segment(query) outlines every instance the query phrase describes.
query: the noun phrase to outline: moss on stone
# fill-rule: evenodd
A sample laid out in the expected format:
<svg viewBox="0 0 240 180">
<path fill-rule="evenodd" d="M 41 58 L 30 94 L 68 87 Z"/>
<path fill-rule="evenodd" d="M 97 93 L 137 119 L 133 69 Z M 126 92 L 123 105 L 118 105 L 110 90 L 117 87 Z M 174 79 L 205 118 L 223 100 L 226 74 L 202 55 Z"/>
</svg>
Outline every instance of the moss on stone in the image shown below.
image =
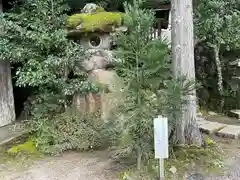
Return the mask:
<svg viewBox="0 0 240 180">
<path fill-rule="evenodd" d="M 45 156 L 37 150 L 37 149 L 34 143 L 34 140 L 32 139 L 27 138 L 27 140 L 25 138 L 19 139 L 16 141 L 11 142 L 11 143 L 0 146 L 0 164 L 2 164 L 7 167 L 17 169 L 22 170 L 32 165 L 33 162 L 37 160 L 43 159 Z"/>
<path fill-rule="evenodd" d="M 213 139 L 208 136 L 206 136 L 205 135 L 204 140 L 206 144 L 206 145 L 211 146 L 216 144 L 216 143 Z"/>
<path fill-rule="evenodd" d="M 19 153 L 23 153 L 34 154 L 38 152 L 35 144 L 33 140 L 31 139 L 29 139 L 29 140 L 22 144 L 16 145 L 10 148 L 7 152 L 9 155 L 15 155 Z"/>
<path fill-rule="evenodd" d="M 73 15 L 68 18 L 68 23 L 67 21 L 68 28 L 73 29 L 77 29 L 81 31 L 82 32 L 88 32 L 103 31 L 108 31 L 109 27 L 113 27 L 113 26 L 117 27 L 121 25 L 122 23 L 123 15 L 122 13 L 114 12 L 98 12 L 100 13 L 88 14 L 84 13 L 76 14 Z"/>
</svg>

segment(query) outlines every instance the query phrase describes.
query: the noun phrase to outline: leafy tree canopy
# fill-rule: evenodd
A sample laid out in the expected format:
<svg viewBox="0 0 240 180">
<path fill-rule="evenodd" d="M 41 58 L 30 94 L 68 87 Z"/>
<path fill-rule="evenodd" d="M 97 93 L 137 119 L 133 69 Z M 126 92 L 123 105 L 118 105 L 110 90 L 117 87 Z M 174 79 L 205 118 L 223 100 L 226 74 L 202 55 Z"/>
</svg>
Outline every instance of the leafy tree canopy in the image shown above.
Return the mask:
<svg viewBox="0 0 240 180">
<path fill-rule="evenodd" d="M 240 26 L 240 11 L 239 7 L 240 4 L 238 0 L 224 1 L 226 0 L 201 0 L 198 5 L 195 15 L 196 19 L 195 27 L 197 34 L 198 38 L 207 42 L 211 45 L 215 45 L 219 46 L 221 45 L 226 46 L 227 50 L 234 49 L 240 49 L 240 30 L 239 32 Z"/>
<path fill-rule="evenodd" d="M 0 22 L 2 26 L 0 37 L 0 57 L 5 60 L 9 60 L 13 63 L 18 63 L 21 65 L 17 70 L 16 76 L 17 80 L 17 85 L 22 86 L 32 86 L 55 90 L 65 94 L 71 94 L 75 91 L 89 91 L 89 84 L 86 80 L 86 74 L 84 73 L 79 65 L 84 58 L 87 58 L 82 47 L 74 42 L 67 39 L 66 20 L 67 16 L 66 13 L 69 9 L 63 0 L 57 0 L 53 1 L 49 0 L 24 0 L 22 6 L 17 6 L 9 13 L 3 13 L 0 17 Z M 81 79 L 69 79 L 68 76 L 70 72 L 74 72 L 74 75 Z"/>
</svg>

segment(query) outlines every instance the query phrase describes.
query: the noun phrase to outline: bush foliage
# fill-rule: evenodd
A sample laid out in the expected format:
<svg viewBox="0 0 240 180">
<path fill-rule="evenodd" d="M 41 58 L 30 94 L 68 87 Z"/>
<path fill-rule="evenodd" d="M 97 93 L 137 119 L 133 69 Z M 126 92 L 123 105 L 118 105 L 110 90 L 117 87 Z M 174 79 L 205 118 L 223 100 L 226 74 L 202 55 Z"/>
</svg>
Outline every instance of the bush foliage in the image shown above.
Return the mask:
<svg viewBox="0 0 240 180">
<path fill-rule="evenodd" d="M 52 0 L 39 0 L 35 1 L 31 0 L 25 0 L 21 6 L 15 6 L 9 13 L 1 13 L 0 20 L 2 30 L 0 36 L 0 58 L 4 60 L 10 60 L 13 64 L 17 64 L 16 78 L 17 86 L 29 86 L 34 87 L 41 92 L 47 91 L 65 95 L 70 95 L 77 91 L 84 92 L 91 90 L 91 85 L 87 80 L 87 74 L 83 70 L 81 66 L 81 62 L 88 57 L 83 47 L 66 38 L 67 34 L 66 25 L 67 17 L 66 13 L 68 10 L 64 0 L 50 1 Z M 70 73 L 73 78 L 70 78 Z"/>
<path fill-rule="evenodd" d="M 233 62 L 238 61 L 238 59 L 240 48 L 240 34 L 239 30 L 240 26 L 240 15 L 239 2 L 235 0 L 230 1 L 220 0 L 203 0 L 199 1 L 198 5 L 195 10 L 195 29 L 197 37 L 202 43 L 206 49 L 204 53 L 201 57 L 197 57 L 197 69 L 202 69 L 201 73 L 197 74 L 204 88 L 203 91 L 208 92 L 202 94 L 200 101 L 207 99 L 205 102 L 205 106 L 221 111 L 226 110 L 235 109 L 239 108 L 239 103 L 236 97 L 236 89 L 232 88 L 232 79 L 234 75 L 234 70 L 231 65 Z M 207 51 L 209 56 L 205 56 Z M 210 98 L 205 98 L 208 96 Z"/>
</svg>

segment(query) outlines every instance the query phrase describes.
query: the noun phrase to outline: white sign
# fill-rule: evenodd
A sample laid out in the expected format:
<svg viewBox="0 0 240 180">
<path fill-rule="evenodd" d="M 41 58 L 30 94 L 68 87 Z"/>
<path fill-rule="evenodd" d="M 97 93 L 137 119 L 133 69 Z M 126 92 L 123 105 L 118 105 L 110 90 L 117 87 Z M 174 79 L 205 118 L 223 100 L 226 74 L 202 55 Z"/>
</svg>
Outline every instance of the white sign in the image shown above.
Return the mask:
<svg viewBox="0 0 240 180">
<path fill-rule="evenodd" d="M 164 159 L 169 157 L 169 153 L 168 146 L 169 146 L 168 141 L 168 119 L 161 116 L 158 116 L 160 117 L 154 119 L 154 138 L 155 154 L 155 158 L 158 159 Z"/>
</svg>

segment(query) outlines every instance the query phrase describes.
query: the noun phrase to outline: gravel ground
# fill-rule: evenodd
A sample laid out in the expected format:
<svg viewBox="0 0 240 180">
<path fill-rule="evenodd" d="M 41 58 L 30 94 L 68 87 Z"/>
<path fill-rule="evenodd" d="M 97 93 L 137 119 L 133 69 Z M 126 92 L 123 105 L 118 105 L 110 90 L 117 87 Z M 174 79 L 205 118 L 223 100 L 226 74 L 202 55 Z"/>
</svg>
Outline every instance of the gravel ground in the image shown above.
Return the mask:
<svg viewBox="0 0 240 180">
<path fill-rule="evenodd" d="M 121 166 L 114 164 L 106 158 L 106 154 L 98 152 L 94 154 L 92 153 L 68 153 L 58 157 L 50 157 L 40 161 L 36 161 L 24 170 L 5 169 L 7 168 L 3 165 L 0 165 L 0 180 L 115 180 L 119 179 L 116 172 L 114 175 L 114 171 L 118 172 Z M 223 176 L 209 175 L 202 175 L 194 173 L 187 178 L 187 180 L 240 180 L 240 147 L 238 141 L 228 140 L 220 140 L 218 141 L 225 151 L 227 155 L 226 162 L 226 171 Z"/>
<path fill-rule="evenodd" d="M 217 139 L 217 140 L 220 145 L 224 150 L 226 154 L 225 164 L 226 170 L 222 176 L 210 175 L 201 175 L 197 173 L 195 173 L 190 176 L 189 176 L 187 180 L 240 180 L 240 145 L 239 141 L 235 140 L 223 139 Z"/>
<path fill-rule="evenodd" d="M 37 161 L 25 170 L 17 170 L 19 171 L 7 169 L 3 170 L 4 168 L 3 166 L 1 171 L 0 172 L 0 180 L 117 180 L 116 175 L 108 170 L 111 166 L 111 162 L 105 158 L 98 154 L 94 155 L 85 153 L 70 153 L 62 155 L 64 156 L 47 158 L 41 161 Z M 1 166 L 0 169 L 1 170 Z"/>
</svg>

